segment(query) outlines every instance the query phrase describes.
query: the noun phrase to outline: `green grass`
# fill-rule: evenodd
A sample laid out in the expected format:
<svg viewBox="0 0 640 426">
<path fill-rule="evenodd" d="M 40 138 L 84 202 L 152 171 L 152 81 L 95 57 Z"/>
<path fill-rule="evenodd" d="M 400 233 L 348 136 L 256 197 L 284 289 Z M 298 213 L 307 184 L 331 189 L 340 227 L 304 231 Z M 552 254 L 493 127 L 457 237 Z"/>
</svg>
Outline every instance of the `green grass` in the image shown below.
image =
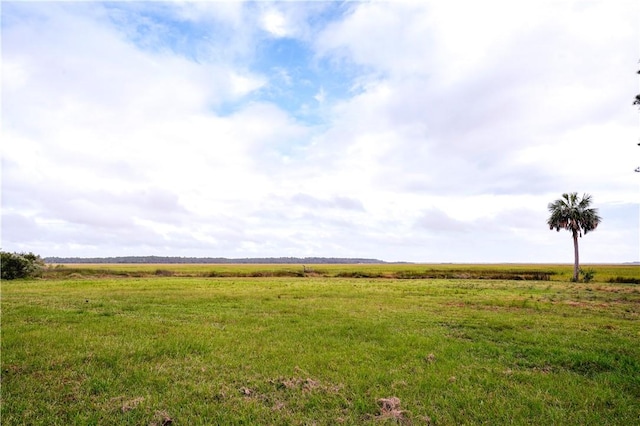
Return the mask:
<svg viewBox="0 0 640 426">
<path fill-rule="evenodd" d="M 453 279 L 500 279 L 570 281 L 573 274 L 573 266 L 558 264 L 388 264 L 327 264 L 313 265 L 279 264 L 88 264 L 50 265 L 45 272 L 44 278 L 121 277 L 167 276 L 189 277 L 318 277 L 369 278 L 428 279 L 438 278 Z M 619 264 L 611 265 L 598 264 L 581 266 L 586 271 L 594 271 L 594 282 L 611 282 L 640 284 L 640 266 Z"/>
<path fill-rule="evenodd" d="M 328 278 L 324 276 L 249 278 L 162 277 L 80 278 L 2 282 L 1 420 L 3 425 L 167 424 L 180 425 L 217 424 L 410 424 L 513 424 L 624 425 L 640 423 L 640 286 L 620 284 L 505 280 Z M 377 400 L 396 396 L 401 402 L 396 411 L 382 411 Z"/>
</svg>

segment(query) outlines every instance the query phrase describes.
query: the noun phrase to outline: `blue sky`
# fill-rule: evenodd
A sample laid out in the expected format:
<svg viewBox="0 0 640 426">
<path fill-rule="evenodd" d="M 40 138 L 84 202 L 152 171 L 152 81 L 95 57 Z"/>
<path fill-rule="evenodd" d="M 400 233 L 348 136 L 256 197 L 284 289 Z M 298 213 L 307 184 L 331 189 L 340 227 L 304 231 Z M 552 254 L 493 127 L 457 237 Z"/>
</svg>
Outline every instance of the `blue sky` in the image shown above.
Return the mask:
<svg viewBox="0 0 640 426">
<path fill-rule="evenodd" d="M 620 262 L 640 260 L 640 174 L 632 172 L 640 163 L 638 143 L 640 112 L 631 105 L 638 88 L 640 10 L 636 1 L 484 2 L 459 0 L 413 2 L 2 2 L 2 250 L 33 251 L 44 256 L 86 256 L 153 255 L 246 257 L 315 256 L 376 258 L 389 261 L 442 262 L 572 262 L 570 234 L 552 232 L 546 227 L 547 204 L 567 192 L 590 193 L 604 220 L 599 229 L 581 240 L 581 259 L 586 262 Z"/>
</svg>

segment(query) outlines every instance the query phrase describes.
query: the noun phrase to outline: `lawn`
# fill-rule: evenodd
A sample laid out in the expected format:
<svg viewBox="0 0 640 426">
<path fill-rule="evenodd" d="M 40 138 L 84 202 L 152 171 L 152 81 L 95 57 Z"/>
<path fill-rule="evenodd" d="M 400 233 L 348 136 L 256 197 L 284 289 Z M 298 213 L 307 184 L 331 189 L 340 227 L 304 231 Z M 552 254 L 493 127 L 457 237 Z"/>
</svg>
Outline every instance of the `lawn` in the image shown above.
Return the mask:
<svg viewBox="0 0 640 426">
<path fill-rule="evenodd" d="M 75 277 L 2 282 L 1 420 L 3 425 L 78 425 L 319 424 L 526 424 L 625 425 L 640 424 L 640 287 L 632 284 L 476 279 L 393 279 L 314 276 L 298 277 L 226 277 L 134 276 L 98 278 L 74 272 Z"/>
</svg>

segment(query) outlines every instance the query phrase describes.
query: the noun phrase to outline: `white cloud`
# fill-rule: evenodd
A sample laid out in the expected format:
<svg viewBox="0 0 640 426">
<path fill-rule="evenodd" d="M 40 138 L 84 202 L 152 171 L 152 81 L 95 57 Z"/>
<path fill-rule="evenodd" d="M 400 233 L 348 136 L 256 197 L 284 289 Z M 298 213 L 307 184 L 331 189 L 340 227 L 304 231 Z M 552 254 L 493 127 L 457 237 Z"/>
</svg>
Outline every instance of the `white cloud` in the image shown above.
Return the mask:
<svg viewBox="0 0 640 426">
<path fill-rule="evenodd" d="M 584 240 L 584 261 L 638 260 L 637 177 L 637 113 L 630 104 L 637 90 L 636 70 L 638 29 L 630 16 L 639 9 L 635 3 L 435 2 L 292 3 L 49 4 L 11 4 L 3 10 L 2 78 L 3 248 L 38 251 L 45 255 L 100 255 L 153 254 L 219 256 L 346 256 L 418 261 L 570 261 L 571 250 L 545 227 L 546 204 L 567 191 L 591 192 L 606 221 Z M 295 39 L 297 53 L 308 47 L 309 62 L 260 63 L 271 58 L 267 40 Z"/>
<path fill-rule="evenodd" d="M 290 34 L 290 31 L 287 26 L 287 23 L 283 14 L 276 10 L 272 9 L 266 11 L 262 16 L 262 25 L 264 30 L 268 32 L 272 35 L 276 37 L 284 37 Z"/>
<path fill-rule="evenodd" d="M 327 25 L 315 42 L 319 55 L 335 57 L 340 60 L 351 61 L 385 72 L 398 73 L 402 75 L 426 72 L 430 67 L 428 51 L 431 44 L 427 25 L 431 21 L 428 7 L 418 2 L 399 3 L 369 2 L 355 5 L 344 19 Z"/>
<path fill-rule="evenodd" d="M 325 102 L 327 94 L 322 86 L 320 89 L 314 97 L 314 98 L 319 104 L 323 104 Z"/>
</svg>

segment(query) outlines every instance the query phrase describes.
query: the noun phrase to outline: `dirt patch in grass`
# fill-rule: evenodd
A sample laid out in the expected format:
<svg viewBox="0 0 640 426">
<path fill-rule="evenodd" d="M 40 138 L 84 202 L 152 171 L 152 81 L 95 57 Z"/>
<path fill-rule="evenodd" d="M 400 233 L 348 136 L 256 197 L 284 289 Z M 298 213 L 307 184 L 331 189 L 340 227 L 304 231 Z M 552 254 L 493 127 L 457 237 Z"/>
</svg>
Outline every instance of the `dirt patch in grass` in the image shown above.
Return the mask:
<svg viewBox="0 0 640 426">
<path fill-rule="evenodd" d="M 374 417 L 378 420 L 391 420 L 397 423 L 403 424 L 407 424 L 411 423 L 409 418 L 406 415 L 406 411 L 400 408 L 400 399 L 396 397 L 391 397 L 387 398 L 382 398 L 377 401 L 379 408 L 379 414 Z"/>
<path fill-rule="evenodd" d="M 149 424 L 149 426 L 165 426 L 173 424 L 173 419 L 164 411 L 156 411 L 156 412 L 153 419 Z"/>
<path fill-rule="evenodd" d="M 116 397 L 111 399 L 112 403 L 120 405 L 120 412 L 125 413 L 134 409 L 146 399 L 143 397 L 137 397 L 132 399 L 128 399 L 123 396 L 119 396 L 121 397 Z"/>
<path fill-rule="evenodd" d="M 280 378 L 273 380 L 274 379 L 268 381 L 271 385 L 275 385 L 278 390 L 287 390 L 298 391 L 306 393 L 317 391 L 334 394 L 339 392 L 343 387 L 343 385 L 332 385 L 324 384 L 317 380 L 309 378 L 291 377 L 293 378 Z"/>
</svg>

